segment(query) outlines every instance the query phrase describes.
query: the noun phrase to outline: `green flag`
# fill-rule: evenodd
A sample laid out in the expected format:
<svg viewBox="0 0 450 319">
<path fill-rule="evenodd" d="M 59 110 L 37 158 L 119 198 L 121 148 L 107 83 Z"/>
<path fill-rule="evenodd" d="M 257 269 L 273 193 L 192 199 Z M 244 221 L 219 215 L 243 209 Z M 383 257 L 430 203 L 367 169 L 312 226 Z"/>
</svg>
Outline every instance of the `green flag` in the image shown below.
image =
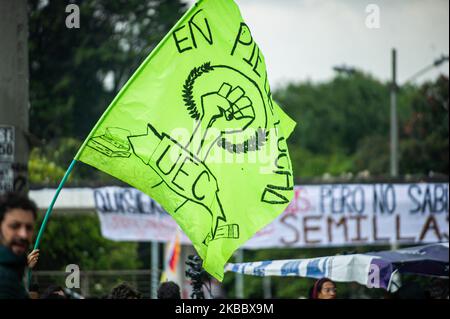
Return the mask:
<svg viewBox="0 0 450 319">
<path fill-rule="evenodd" d="M 295 124 L 272 99 L 263 55 L 253 39 L 248 26 L 244 23 L 237 5 L 231 0 L 200 0 L 179 21 L 147 58 L 118 94 L 96 125 L 77 154 L 76 159 L 95 167 L 145 192 L 165 208 L 191 240 L 201 258 L 206 271 L 221 281 L 225 264 L 236 249 L 281 213 L 291 200 L 293 193 L 293 176 L 286 141 Z"/>
</svg>

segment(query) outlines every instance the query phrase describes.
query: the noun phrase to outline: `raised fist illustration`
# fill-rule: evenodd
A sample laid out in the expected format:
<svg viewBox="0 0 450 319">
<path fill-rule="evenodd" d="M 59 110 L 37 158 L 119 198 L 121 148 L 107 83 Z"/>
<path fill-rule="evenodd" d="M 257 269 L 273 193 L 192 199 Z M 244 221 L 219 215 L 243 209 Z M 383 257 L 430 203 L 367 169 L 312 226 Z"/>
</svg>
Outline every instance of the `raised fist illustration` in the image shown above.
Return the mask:
<svg viewBox="0 0 450 319">
<path fill-rule="evenodd" d="M 234 133 L 243 131 L 252 123 L 255 118 L 255 112 L 251 100 L 246 96 L 244 91 L 241 87 L 237 86 L 233 89 L 228 83 L 223 83 L 218 92 L 214 92 L 203 95 L 201 99 L 203 112 L 202 122 L 207 123 L 207 128 L 213 127 L 219 129 L 226 134 Z"/>
</svg>

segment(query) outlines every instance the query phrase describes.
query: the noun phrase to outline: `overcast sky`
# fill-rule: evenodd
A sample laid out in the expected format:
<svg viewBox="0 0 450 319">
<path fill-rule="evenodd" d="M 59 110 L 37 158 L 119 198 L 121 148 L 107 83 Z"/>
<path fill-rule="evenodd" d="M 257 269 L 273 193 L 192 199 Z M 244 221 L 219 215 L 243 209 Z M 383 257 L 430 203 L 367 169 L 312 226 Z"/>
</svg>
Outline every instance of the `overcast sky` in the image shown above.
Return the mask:
<svg viewBox="0 0 450 319">
<path fill-rule="evenodd" d="M 398 79 L 401 83 L 415 73 L 430 64 L 443 54 L 449 55 L 449 0 L 443 0 L 268 0 L 235 0 L 239 5 L 243 18 L 249 26 L 255 39 L 265 56 L 271 84 L 275 87 L 286 82 L 307 80 L 322 81 L 329 79 L 334 75 L 333 66 L 342 64 L 359 68 L 385 81 L 391 77 L 391 47 L 398 48 Z M 366 23 L 368 16 L 374 17 L 375 11 L 371 7 L 367 8 L 371 3 L 379 7 L 379 28 L 367 28 Z M 440 73 L 448 74 L 449 65 L 446 63 L 438 69 L 429 72 L 419 78 L 418 82 L 435 77 Z M 191 5 L 195 0 L 185 0 Z"/>
</svg>

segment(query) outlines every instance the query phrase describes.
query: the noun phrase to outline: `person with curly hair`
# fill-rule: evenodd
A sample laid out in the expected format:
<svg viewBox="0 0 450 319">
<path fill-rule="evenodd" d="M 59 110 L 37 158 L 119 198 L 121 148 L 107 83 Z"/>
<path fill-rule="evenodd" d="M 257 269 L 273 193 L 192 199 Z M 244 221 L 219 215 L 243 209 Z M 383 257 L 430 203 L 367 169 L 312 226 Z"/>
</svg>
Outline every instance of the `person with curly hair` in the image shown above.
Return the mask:
<svg viewBox="0 0 450 319">
<path fill-rule="evenodd" d="M 35 251 L 29 256 L 27 261 L 27 254 L 32 242 L 37 214 L 37 207 L 35 203 L 26 196 L 18 193 L 10 192 L 0 196 L 0 299 L 28 299 L 29 295 L 25 288 L 23 281 L 24 271 L 27 265 L 31 268 L 36 264 L 39 256 L 39 251 Z"/>
<path fill-rule="evenodd" d="M 113 288 L 108 298 L 109 299 L 141 299 L 142 297 L 140 292 L 139 292 L 129 284 L 125 282 L 120 284 Z"/>
<path fill-rule="evenodd" d="M 169 281 L 161 284 L 158 289 L 157 294 L 157 298 L 160 299 L 181 299 L 180 288 L 175 282 Z"/>
</svg>

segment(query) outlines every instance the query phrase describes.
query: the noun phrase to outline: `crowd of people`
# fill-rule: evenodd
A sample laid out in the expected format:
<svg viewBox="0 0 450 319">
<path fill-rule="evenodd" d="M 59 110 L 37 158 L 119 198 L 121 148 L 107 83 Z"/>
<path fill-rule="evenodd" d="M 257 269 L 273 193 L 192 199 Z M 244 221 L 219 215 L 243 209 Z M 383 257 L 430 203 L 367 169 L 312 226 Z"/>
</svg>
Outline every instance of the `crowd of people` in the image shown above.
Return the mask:
<svg viewBox="0 0 450 319">
<path fill-rule="evenodd" d="M 34 268 L 39 259 L 39 250 L 34 250 L 28 254 L 28 250 L 32 243 L 37 215 L 37 205 L 25 195 L 10 192 L 0 196 L 0 299 L 67 299 L 73 297 L 73 293 L 69 289 L 65 289 L 57 285 L 51 285 L 42 292 L 37 284 L 32 284 L 27 288 L 25 284 L 25 268 Z M 142 299 L 142 294 L 128 283 L 123 282 L 112 289 L 109 295 L 104 298 L 113 299 Z M 158 299 L 181 299 L 180 288 L 175 282 L 166 282 L 161 284 L 158 290 Z"/>
<path fill-rule="evenodd" d="M 50 285 L 42 294 L 39 287 L 36 283 L 26 287 L 24 280 L 25 268 L 34 268 L 39 259 L 39 250 L 34 250 L 28 254 L 28 250 L 32 243 L 37 215 L 37 205 L 26 196 L 16 193 L 6 193 L 0 197 L 0 299 L 66 299 L 71 297 L 69 291 L 57 285 Z M 336 297 L 336 286 L 330 279 L 323 279 L 316 282 L 311 291 L 311 299 L 332 299 Z M 142 299 L 142 294 L 128 283 L 124 282 L 113 288 L 105 298 L 112 299 Z M 180 287 L 176 283 L 169 281 L 161 284 L 157 293 L 158 299 L 181 299 Z"/>
<path fill-rule="evenodd" d="M 24 195 L 16 193 L 7 193 L 0 196 L 0 299 L 64 299 L 82 297 L 57 285 L 51 285 L 41 293 L 38 284 L 33 284 L 26 288 L 24 274 L 26 269 L 35 267 L 39 259 L 39 250 L 34 250 L 28 254 L 29 248 L 32 243 L 37 215 L 37 207 L 35 203 Z M 336 283 L 327 278 L 321 278 L 314 283 L 309 292 L 309 299 L 337 299 Z M 123 282 L 112 289 L 110 293 L 103 298 L 112 299 L 142 299 L 142 294 L 128 283 Z M 175 282 L 165 282 L 160 285 L 157 294 L 158 299 L 181 299 L 180 287 Z M 448 288 L 445 295 L 448 296 Z"/>
<path fill-rule="evenodd" d="M 65 289 L 58 285 L 50 285 L 41 293 L 40 289 L 38 284 L 35 283 L 30 285 L 28 292 L 28 299 L 85 299 L 82 295 L 76 294 L 69 289 Z M 109 294 L 102 297 L 101 299 L 143 299 L 143 295 L 135 288 L 130 284 L 126 282 L 122 282 L 113 288 Z M 158 299 L 181 299 L 180 287 L 174 282 L 169 281 L 160 284 L 157 296 Z M 3 298 L 15 298 L 12 296 L 2 295 Z"/>
</svg>

